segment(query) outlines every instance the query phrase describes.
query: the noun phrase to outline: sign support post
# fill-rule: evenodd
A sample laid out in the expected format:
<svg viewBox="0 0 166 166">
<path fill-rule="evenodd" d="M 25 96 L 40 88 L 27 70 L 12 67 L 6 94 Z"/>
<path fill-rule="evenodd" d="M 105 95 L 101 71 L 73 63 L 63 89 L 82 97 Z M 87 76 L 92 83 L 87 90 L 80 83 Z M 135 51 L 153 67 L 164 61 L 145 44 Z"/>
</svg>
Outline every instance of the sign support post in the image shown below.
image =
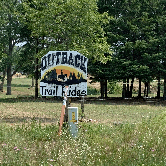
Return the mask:
<svg viewBox="0 0 166 166">
<path fill-rule="evenodd" d="M 84 96 L 82 96 L 81 103 L 81 108 L 82 112 L 81 119 L 85 118 L 84 111 Z"/>
<path fill-rule="evenodd" d="M 58 135 L 60 136 L 62 133 L 62 127 L 64 119 L 65 107 L 65 105 L 63 105 L 62 108 L 60 120 L 59 127 L 59 131 Z"/>
<path fill-rule="evenodd" d="M 63 101 L 62 109 L 61 114 L 60 121 L 59 125 L 60 123 L 59 127 L 59 131 L 58 135 L 60 136 L 62 133 L 62 127 L 64 119 L 65 113 L 66 104 L 67 98 L 68 86 L 65 86 L 65 93 Z"/>
</svg>

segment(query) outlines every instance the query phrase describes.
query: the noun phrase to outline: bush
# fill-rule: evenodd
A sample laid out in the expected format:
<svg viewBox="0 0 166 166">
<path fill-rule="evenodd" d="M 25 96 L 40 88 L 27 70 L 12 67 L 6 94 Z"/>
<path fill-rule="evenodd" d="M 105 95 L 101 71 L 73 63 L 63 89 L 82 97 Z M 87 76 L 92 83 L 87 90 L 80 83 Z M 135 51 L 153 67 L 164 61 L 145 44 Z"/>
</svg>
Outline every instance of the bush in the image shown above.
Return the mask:
<svg viewBox="0 0 166 166">
<path fill-rule="evenodd" d="M 119 84 L 114 81 L 110 82 L 108 84 L 108 93 L 111 94 L 118 94 L 122 93 L 122 88 Z"/>
<path fill-rule="evenodd" d="M 87 95 L 99 95 L 100 94 L 100 90 L 92 87 L 87 87 Z"/>
</svg>

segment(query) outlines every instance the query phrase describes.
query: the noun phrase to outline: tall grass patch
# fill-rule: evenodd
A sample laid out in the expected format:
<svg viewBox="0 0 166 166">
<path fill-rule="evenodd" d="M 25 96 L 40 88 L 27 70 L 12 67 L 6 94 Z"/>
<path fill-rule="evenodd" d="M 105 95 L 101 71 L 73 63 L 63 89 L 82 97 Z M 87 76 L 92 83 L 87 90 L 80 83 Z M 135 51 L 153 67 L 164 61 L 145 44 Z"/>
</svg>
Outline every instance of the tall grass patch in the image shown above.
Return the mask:
<svg viewBox="0 0 166 166">
<path fill-rule="evenodd" d="M 34 90 L 31 86 L 31 80 L 27 78 L 15 78 L 13 84 L 12 96 L 5 96 L 5 93 L 1 94 L 0 103 L 0 165 L 5 166 L 40 166 L 60 166 L 70 166 L 74 165 L 79 166 L 95 166 L 93 165 L 102 166 L 112 165 L 115 166 L 140 166 L 166 165 L 166 133 L 166 116 L 165 107 L 160 105 L 150 105 L 130 103 L 122 103 L 114 101 L 85 101 L 85 108 L 84 106 L 86 122 L 79 122 L 79 133 L 77 138 L 71 138 L 67 127 L 63 127 L 63 132 L 62 136 L 58 136 L 58 122 L 60 117 L 62 102 L 54 99 L 44 99 L 40 98 L 36 100 L 30 96 Z M 81 116 L 81 105 L 77 102 L 72 102 L 71 106 L 79 108 L 79 119 Z"/>
<path fill-rule="evenodd" d="M 155 165 L 166 165 L 166 155 L 165 151 L 166 147 L 165 140 L 166 142 L 166 113 L 164 112 L 153 118 L 144 118 L 142 122 L 137 124 L 126 123 L 114 125 L 111 126 L 106 124 L 88 122 L 90 123 L 79 123 L 79 136 L 75 139 L 71 138 L 66 128 L 63 128 L 63 133 L 60 138 L 57 133 L 58 129 L 58 125 L 48 125 L 42 126 L 40 122 L 33 119 L 28 123 L 24 123 L 21 125 L 16 125 L 12 126 L 4 125 L 0 125 L 0 143 L 1 147 L 0 154 L 0 159 L 1 165 L 67 165 L 106 165 Z"/>
</svg>

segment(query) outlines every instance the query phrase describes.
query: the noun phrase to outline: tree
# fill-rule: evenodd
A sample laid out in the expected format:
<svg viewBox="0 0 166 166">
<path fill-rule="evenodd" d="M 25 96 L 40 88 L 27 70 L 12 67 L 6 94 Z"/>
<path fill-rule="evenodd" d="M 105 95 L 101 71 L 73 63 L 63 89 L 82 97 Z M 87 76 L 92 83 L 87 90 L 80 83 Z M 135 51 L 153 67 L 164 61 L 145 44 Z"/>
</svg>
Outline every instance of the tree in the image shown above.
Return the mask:
<svg viewBox="0 0 166 166">
<path fill-rule="evenodd" d="M 22 18 L 20 18 L 19 12 L 20 2 L 17 0 L 5 0 L 7 1 L 2 1 L 0 4 L 0 25 L 1 23 L 0 30 L 0 42 L 3 46 L 3 51 L 7 56 L 7 61 L 4 62 L 7 62 L 6 67 L 3 68 L 6 69 L 7 69 L 7 93 L 5 94 L 10 95 L 11 95 L 11 90 L 12 72 L 12 65 L 13 51 L 15 44 L 23 41 L 22 36 L 21 34 L 24 26 L 22 23 Z"/>
<path fill-rule="evenodd" d="M 104 36 L 104 32 L 102 26 L 106 21 L 107 23 L 108 18 L 106 13 L 102 14 L 102 15 L 98 13 L 96 1 L 94 0 L 84 0 L 80 1 L 76 0 L 71 0 L 65 1 L 61 0 L 57 1 L 53 0 L 54 1 L 48 1 L 39 0 L 37 1 L 33 1 L 26 3 L 24 3 L 24 7 L 26 11 L 26 16 L 30 22 L 29 27 L 32 31 L 32 36 L 39 38 L 44 36 L 44 43 L 49 49 L 60 50 L 76 50 L 88 57 L 94 57 L 103 61 L 105 60 L 104 56 L 103 56 L 105 52 L 110 52 L 110 48 Z"/>
<path fill-rule="evenodd" d="M 159 6 L 156 10 L 155 12 L 156 18 L 156 35 L 158 40 L 156 40 L 157 45 L 157 49 L 159 50 L 160 59 L 158 63 L 159 64 L 158 68 L 159 72 L 158 75 L 161 76 L 157 78 L 159 78 L 158 85 L 158 97 L 160 97 L 159 95 L 160 89 L 160 77 L 163 78 L 164 80 L 164 89 L 163 96 L 165 101 L 166 97 L 166 67 L 165 69 L 166 63 L 166 50 L 165 46 L 166 42 L 166 34 L 165 36 L 166 28 L 166 20 L 165 22 L 166 14 L 166 2 L 164 0 L 160 0 L 159 2 Z"/>
<path fill-rule="evenodd" d="M 135 77 L 142 81 L 146 83 L 151 81 L 155 77 L 158 75 L 161 70 L 161 64 L 159 63 L 161 60 L 161 53 L 160 48 L 161 44 L 159 41 L 159 37 L 161 32 L 159 30 L 159 18 L 162 14 L 158 11 L 161 7 L 160 1 L 134 0 L 129 0 L 117 1 L 119 0 L 105 1 L 99 0 L 98 4 L 101 13 L 108 10 L 109 15 L 113 17 L 108 25 L 104 28 L 106 32 L 108 39 L 109 44 L 112 45 L 113 49 L 115 53 L 112 57 L 112 62 L 118 61 L 118 63 L 112 63 L 116 72 L 119 68 L 119 72 L 115 73 L 115 79 L 117 76 L 124 80 L 124 90 L 123 94 L 124 98 L 126 93 L 132 95 L 129 92 L 129 86 L 126 90 L 126 78 L 129 82 L 129 78 L 134 79 Z M 140 88 L 138 96 L 141 97 L 141 88 Z M 156 66 L 158 66 L 156 71 Z"/>
<path fill-rule="evenodd" d="M 92 76 L 94 76 L 90 79 L 92 79 L 92 82 L 96 82 L 96 81 L 100 82 L 100 88 L 101 98 L 104 99 L 102 98 L 107 98 L 107 81 L 110 75 L 109 71 L 110 71 L 108 67 L 108 62 L 106 63 L 105 64 L 100 61 L 95 61 L 91 59 L 89 59 L 88 66 L 88 73 Z"/>
<path fill-rule="evenodd" d="M 6 73 L 6 68 L 7 60 L 7 56 L 4 52 L 4 49 L 2 45 L 0 45 L 0 73 L 1 71 L 0 80 L 1 80 L 0 87 L 0 91 L 4 92 L 3 91 L 3 87 Z"/>
<path fill-rule="evenodd" d="M 97 5 L 95 0 L 84 0 L 80 1 L 76 0 L 71 0 L 65 1 L 61 0 L 57 1 L 55 0 L 51 1 L 47 0 L 46 1 L 40 0 L 36 1 L 28 0 L 23 3 L 26 19 L 28 20 L 28 24 L 29 28 L 32 32 L 32 37 L 37 39 L 36 52 L 36 68 L 38 65 L 38 58 L 40 58 L 49 50 L 76 50 L 81 53 L 88 57 L 93 57 L 93 59 L 103 61 L 107 61 L 108 58 L 103 57 L 105 52 L 110 53 L 110 47 L 107 43 L 102 26 L 109 18 L 106 13 L 102 14 L 98 14 Z M 38 74 L 36 71 L 36 79 Z M 35 70 L 38 71 L 38 69 Z"/>
</svg>

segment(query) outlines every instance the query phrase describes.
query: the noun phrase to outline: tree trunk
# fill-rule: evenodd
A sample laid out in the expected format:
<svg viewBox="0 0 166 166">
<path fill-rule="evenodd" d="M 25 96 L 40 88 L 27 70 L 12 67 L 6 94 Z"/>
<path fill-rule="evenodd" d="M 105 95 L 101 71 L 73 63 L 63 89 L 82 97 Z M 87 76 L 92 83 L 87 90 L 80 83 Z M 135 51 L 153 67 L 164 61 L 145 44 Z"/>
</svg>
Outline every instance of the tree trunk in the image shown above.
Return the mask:
<svg viewBox="0 0 166 166">
<path fill-rule="evenodd" d="M 160 76 L 158 76 L 158 86 L 157 97 L 159 100 L 160 96 Z"/>
<path fill-rule="evenodd" d="M 164 74 L 164 88 L 163 99 L 166 100 L 166 76 Z"/>
<path fill-rule="evenodd" d="M 8 17 L 9 21 L 9 30 L 8 34 L 9 40 L 9 51 L 8 56 L 7 71 L 7 91 L 6 95 L 11 95 L 11 88 L 12 74 L 11 75 L 12 69 L 12 60 L 11 62 L 13 48 L 12 39 L 12 35 L 11 20 L 11 16 L 9 13 Z"/>
<path fill-rule="evenodd" d="M 109 97 L 107 95 L 107 79 L 105 79 L 105 98 Z"/>
<path fill-rule="evenodd" d="M 127 78 L 127 89 L 126 96 L 128 99 L 129 95 L 129 78 Z"/>
<path fill-rule="evenodd" d="M 144 93 L 144 98 L 146 95 L 146 82 L 145 84 Z"/>
<path fill-rule="evenodd" d="M 39 60 L 36 56 L 35 65 L 35 99 L 39 98 L 38 97 L 38 75 L 39 77 L 38 70 L 39 67 L 38 62 Z M 36 54 L 37 54 L 39 50 L 38 49 L 38 43 L 39 45 L 38 40 L 37 38 Z"/>
<path fill-rule="evenodd" d="M 141 79 L 139 79 L 139 89 L 138 96 L 140 99 L 141 95 Z"/>
<path fill-rule="evenodd" d="M 38 97 L 38 58 L 36 58 L 36 62 L 35 73 L 35 99 L 39 98 Z"/>
<path fill-rule="evenodd" d="M 1 81 L 0 86 L 0 91 L 3 92 L 3 83 Z"/>
<path fill-rule="evenodd" d="M 124 99 L 126 96 L 126 79 L 123 79 L 123 85 L 122 98 Z"/>
<path fill-rule="evenodd" d="M 101 95 L 101 99 L 104 99 L 104 89 L 105 91 L 104 81 L 102 79 L 100 82 L 100 87 Z"/>
<path fill-rule="evenodd" d="M 149 89 L 148 84 L 150 83 L 146 82 L 145 83 L 145 88 L 144 93 L 144 97 L 148 97 Z"/>
<path fill-rule="evenodd" d="M 145 97 L 148 97 L 150 89 L 150 82 L 147 82 L 147 96 Z"/>
<path fill-rule="evenodd" d="M 132 78 L 131 83 L 130 89 L 130 93 L 129 97 L 132 97 L 132 92 L 133 88 L 134 78 Z"/>
<path fill-rule="evenodd" d="M 7 68 L 7 91 L 6 95 L 11 95 L 11 80 L 12 82 L 11 75 L 11 66 L 10 64 Z"/>
<path fill-rule="evenodd" d="M 11 59 L 12 57 L 12 40 L 10 37 L 9 42 L 9 52 L 8 57 L 7 72 L 7 91 L 6 95 L 11 95 L 11 88 L 12 74 L 11 75 L 12 71 L 11 67 L 12 65 Z"/>
</svg>

